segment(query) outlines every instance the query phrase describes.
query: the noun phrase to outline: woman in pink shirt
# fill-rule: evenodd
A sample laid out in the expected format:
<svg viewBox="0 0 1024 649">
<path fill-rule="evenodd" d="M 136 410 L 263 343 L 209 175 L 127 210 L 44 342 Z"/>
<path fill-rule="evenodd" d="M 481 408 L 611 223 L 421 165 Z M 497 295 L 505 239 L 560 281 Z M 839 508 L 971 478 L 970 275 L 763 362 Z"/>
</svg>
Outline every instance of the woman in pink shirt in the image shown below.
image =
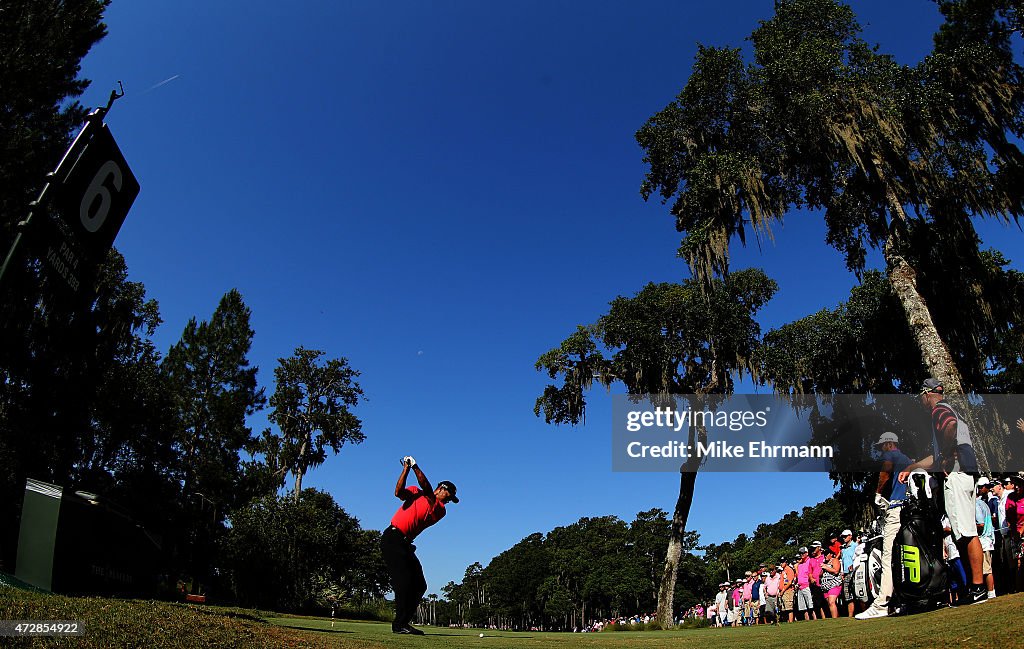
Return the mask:
<svg viewBox="0 0 1024 649">
<path fill-rule="evenodd" d="M 838 617 L 838 612 L 837 601 L 841 591 L 842 587 L 841 562 L 830 546 L 825 552 L 825 556 L 822 565 L 822 571 L 819 578 L 821 587 L 827 602 L 830 615 L 833 619 Z"/>
<path fill-rule="evenodd" d="M 1024 537 L 1024 492 L 1018 498 L 1016 502 L 1017 524 L 1017 532 L 1019 537 Z M 1024 482 L 1020 482 L 1021 486 L 1024 486 Z"/>
</svg>

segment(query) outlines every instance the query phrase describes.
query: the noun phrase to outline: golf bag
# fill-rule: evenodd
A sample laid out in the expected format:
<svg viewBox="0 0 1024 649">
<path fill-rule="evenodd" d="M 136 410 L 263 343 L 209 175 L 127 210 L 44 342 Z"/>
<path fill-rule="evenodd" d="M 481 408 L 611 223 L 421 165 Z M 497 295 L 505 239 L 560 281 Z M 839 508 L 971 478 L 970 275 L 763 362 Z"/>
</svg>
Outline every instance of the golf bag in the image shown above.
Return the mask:
<svg viewBox="0 0 1024 649">
<path fill-rule="evenodd" d="M 882 568 L 881 556 L 882 550 L 882 523 L 887 512 L 883 511 L 880 517 L 872 522 L 867 533 L 868 537 L 864 545 L 863 552 L 859 552 L 855 555 L 852 581 L 854 598 L 858 601 L 869 604 L 877 597 L 880 591 Z"/>
<path fill-rule="evenodd" d="M 948 576 L 942 552 L 941 510 L 933 493 L 933 479 L 923 471 L 915 471 L 909 476 L 908 495 L 901 512 L 901 526 L 896 538 L 893 550 L 893 561 L 894 605 L 900 609 L 902 615 L 932 610 L 946 605 L 948 600 Z"/>
</svg>

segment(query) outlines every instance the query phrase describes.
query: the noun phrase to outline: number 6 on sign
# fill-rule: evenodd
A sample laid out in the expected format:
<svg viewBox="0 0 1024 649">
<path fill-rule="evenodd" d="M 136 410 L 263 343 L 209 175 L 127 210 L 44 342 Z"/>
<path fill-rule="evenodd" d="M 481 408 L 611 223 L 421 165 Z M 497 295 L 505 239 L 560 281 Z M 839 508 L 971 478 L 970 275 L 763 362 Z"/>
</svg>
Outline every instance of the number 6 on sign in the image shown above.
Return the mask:
<svg viewBox="0 0 1024 649">
<path fill-rule="evenodd" d="M 95 233 L 102 227 L 110 211 L 112 196 L 106 184 L 111 179 L 115 190 L 120 192 L 123 182 L 122 171 L 115 161 L 108 160 L 100 167 L 87 188 L 80 205 L 79 213 L 82 225 L 89 233 Z M 99 198 L 100 203 L 93 211 L 93 206 Z"/>
<path fill-rule="evenodd" d="M 140 189 L 138 182 L 113 139 L 108 128 L 104 125 L 90 137 L 58 189 L 55 204 L 58 213 L 70 231 L 72 243 L 81 248 L 85 256 L 95 261 L 102 260 L 111 246 Z"/>
</svg>

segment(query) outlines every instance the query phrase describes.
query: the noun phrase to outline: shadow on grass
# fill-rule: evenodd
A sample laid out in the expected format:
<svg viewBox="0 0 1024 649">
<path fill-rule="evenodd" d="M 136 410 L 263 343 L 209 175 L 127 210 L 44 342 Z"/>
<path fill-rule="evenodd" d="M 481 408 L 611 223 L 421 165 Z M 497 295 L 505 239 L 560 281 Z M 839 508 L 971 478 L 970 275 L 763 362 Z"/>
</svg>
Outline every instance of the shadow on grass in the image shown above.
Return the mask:
<svg viewBox="0 0 1024 649">
<path fill-rule="evenodd" d="M 219 616 L 250 621 L 260 623 L 265 623 L 265 619 L 258 614 L 241 611 L 231 610 L 223 610 L 181 602 L 168 602 L 169 605 L 184 609 L 198 614 L 207 615 Z"/>
<path fill-rule="evenodd" d="M 333 629 L 309 627 L 284 624 L 275 624 L 274 626 L 291 629 L 312 632 L 328 634 L 350 634 L 355 632 L 341 629 Z"/>
<path fill-rule="evenodd" d="M 505 640 L 533 639 L 535 636 L 503 635 L 485 635 L 485 639 L 489 638 Z M 429 633 L 429 632 L 424 635 L 442 637 L 458 637 L 468 638 L 478 637 L 475 635 L 444 633 Z"/>
</svg>

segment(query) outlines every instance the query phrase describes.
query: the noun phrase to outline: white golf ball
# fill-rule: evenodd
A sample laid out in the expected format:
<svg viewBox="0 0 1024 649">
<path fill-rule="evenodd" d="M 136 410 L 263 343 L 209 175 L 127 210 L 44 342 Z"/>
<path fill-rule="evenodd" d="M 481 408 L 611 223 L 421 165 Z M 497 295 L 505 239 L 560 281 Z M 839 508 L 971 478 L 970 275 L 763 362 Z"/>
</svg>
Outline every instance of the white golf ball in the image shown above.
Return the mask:
<svg viewBox="0 0 1024 649">
<path fill-rule="evenodd" d="M 483 632 L 482 634 L 481 632 L 479 635 L 480 638 L 483 638 L 484 636 Z"/>
</svg>

